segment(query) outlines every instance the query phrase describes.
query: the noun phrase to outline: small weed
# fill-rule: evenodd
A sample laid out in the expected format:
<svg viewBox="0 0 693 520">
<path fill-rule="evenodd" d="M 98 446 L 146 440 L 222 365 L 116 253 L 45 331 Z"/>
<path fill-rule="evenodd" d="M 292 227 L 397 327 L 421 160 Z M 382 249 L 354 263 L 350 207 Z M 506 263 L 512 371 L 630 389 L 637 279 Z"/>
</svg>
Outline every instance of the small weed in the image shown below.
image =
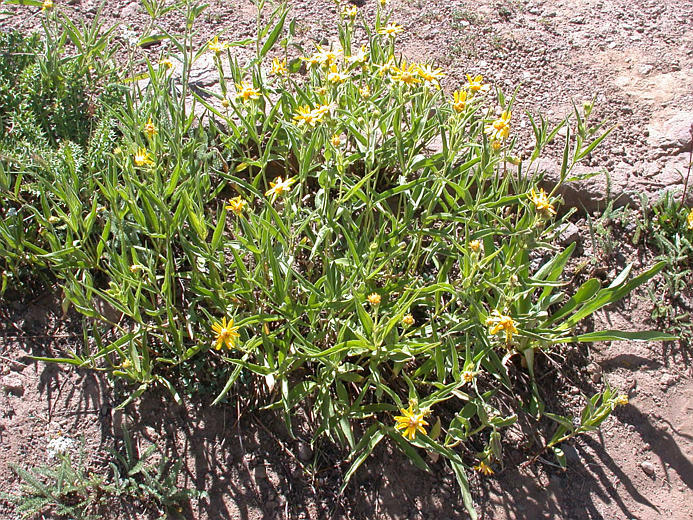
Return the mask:
<svg viewBox="0 0 693 520">
<path fill-rule="evenodd" d="M 157 513 L 161 519 L 173 517 L 168 513 L 178 513 L 184 503 L 190 499 L 205 496 L 203 492 L 178 487 L 177 482 L 182 460 L 172 463 L 163 455 L 155 466 L 148 461 L 157 450 L 156 446 L 151 446 L 140 456 L 135 452 L 130 435 L 124 430 L 124 454 L 111 451 L 114 458 L 106 468 L 90 468 L 85 456 L 83 437 L 76 456 L 72 447 L 74 441 L 64 437 L 56 438 L 62 446 L 52 455 L 57 459 L 53 465 L 33 468 L 24 468 L 15 464 L 10 466 L 23 483 L 22 491 L 17 494 L 2 494 L 6 499 L 15 505 L 16 511 L 26 518 L 49 513 L 61 518 L 69 518 L 77 520 L 94 520 L 102 517 L 105 508 L 112 507 L 114 501 L 121 501 L 128 508 Z"/>
</svg>

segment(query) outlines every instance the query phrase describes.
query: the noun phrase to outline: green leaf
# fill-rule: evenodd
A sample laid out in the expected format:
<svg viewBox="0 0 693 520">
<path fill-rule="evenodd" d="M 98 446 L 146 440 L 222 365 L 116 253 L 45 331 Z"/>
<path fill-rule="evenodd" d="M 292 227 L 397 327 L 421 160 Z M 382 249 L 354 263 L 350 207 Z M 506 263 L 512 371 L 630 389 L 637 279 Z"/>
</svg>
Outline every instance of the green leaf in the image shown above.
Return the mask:
<svg viewBox="0 0 693 520">
<path fill-rule="evenodd" d="M 590 342 L 627 340 L 628 341 L 676 341 L 680 339 L 678 336 L 658 331 L 644 331 L 630 332 L 614 330 L 606 330 L 587 333 L 561 340 L 561 342 L 581 342 L 585 343 Z"/>
</svg>

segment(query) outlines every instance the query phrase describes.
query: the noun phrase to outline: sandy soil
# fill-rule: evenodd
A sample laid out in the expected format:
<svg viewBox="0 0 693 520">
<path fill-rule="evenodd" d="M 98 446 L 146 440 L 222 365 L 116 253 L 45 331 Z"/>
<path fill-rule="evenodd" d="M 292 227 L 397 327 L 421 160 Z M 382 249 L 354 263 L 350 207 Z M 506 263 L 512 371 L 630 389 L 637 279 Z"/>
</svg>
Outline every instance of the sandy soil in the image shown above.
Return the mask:
<svg viewBox="0 0 693 520">
<path fill-rule="evenodd" d="M 95 374 L 34 362 L 26 356 L 55 354 L 80 342 L 80 318 L 62 315 L 58 295 L 0 299 L 0 369 L 4 391 L 0 393 L 0 481 L 13 490 L 18 483 L 7 463 L 45 463 L 47 441 L 60 432 L 75 437 L 83 434 L 95 467 L 116 440 L 123 420 L 141 436 L 141 443 L 155 442 L 174 457 L 185 457 L 187 483 L 209 492 L 209 499 L 192 502 L 183 518 L 239 518 L 251 520 L 275 518 L 443 519 L 466 518 L 454 480 L 440 462 L 434 475 L 424 474 L 382 447 L 357 475 L 344 496 L 337 496 L 341 476 L 340 454 L 333 445 L 308 446 L 308 433 L 291 440 L 275 416 L 241 413 L 232 407 L 211 408 L 205 403 L 174 406 L 166 395 L 150 395 L 121 415 L 108 381 Z M 588 166 L 605 167 L 624 190 L 654 194 L 664 186 L 680 183 L 679 173 L 686 160 L 685 126 L 693 120 L 693 2 L 636 0 L 491 1 L 391 0 L 393 18 L 406 27 L 401 49 L 411 58 L 436 61 L 449 72 L 442 85 L 449 92 L 464 82 L 465 73 L 479 73 L 508 92 L 522 84 L 515 110 L 519 127 L 528 132 L 528 121 L 520 109 L 541 110 L 556 122 L 576 104 L 597 97 L 597 116 L 620 125 L 602 149 L 590 158 Z M 492 477 L 472 477 L 473 494 L 484 519 L 693 519 L 693 374 L 690 345 L 614 342 L 586 348 L 565 347 L 565 368 L 558 374 L 547 373 L 562 402 L 550 403 L 556 409 L 578 410 L 582 397 L 607 383 L 629 391 L 630 402 L 596 432 L 564 447 L 570 465 L 565 472 L 541 460 L 532 466 L 523 465 L 541 444 L 540 432 L 507 431 L 505 468 Z M 231 40 L 252 35 L 255 13 L 249 1 L 212 2 L 200 20 L 198 44 L 218 33 Z M 304 43 L 332 38 L 337 7 L 327 0 L 291 1 Z M 634 330 L 650 328 L 651 300 L 637 295 L 597 317 L 595 324 Z M 138 2 L 111 0 L 104 13 L 108 21 L 140 31 L 148 19 Z M 36 29 L 39 20 L 37 8 L 3 6 L 17 16 L 0 16 L 0 28 Z M 87 19 L 96 13 L 96 1 L 78 0 L 61 7 Z M 170 30 L 180 29 L 180 20 L 175 15 L 161 21 Z M 376 1 L 366 0 L 361 9 L 372 21 Z M 14 518 L 10 505 L 0 502 L 0 518 Z M 623 259 L 605 257 L 608 271 Z M 623 252 L 628 259 L 644 257 L 635 250 Z M 585 258 L 598 252 L 589 250 L 585 234 Z"/>
</svg>

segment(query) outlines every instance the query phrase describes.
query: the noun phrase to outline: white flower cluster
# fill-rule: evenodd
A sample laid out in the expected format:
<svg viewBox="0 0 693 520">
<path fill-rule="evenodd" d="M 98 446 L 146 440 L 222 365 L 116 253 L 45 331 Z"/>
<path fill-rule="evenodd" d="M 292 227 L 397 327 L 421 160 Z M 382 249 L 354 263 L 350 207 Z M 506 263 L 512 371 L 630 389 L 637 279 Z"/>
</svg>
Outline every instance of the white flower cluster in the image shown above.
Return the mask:
<svg viewBox="0 0 693 520">
<path fill-rule="evenodd" d="M 73 447 L 75 442 L 72 438 L 60 436 L 54 438 L 50 440 L 47 446 L 47 450 L 48 458 L 52 459 L 56 457 L 56 455 L 65 453 Z"/>
</svg>

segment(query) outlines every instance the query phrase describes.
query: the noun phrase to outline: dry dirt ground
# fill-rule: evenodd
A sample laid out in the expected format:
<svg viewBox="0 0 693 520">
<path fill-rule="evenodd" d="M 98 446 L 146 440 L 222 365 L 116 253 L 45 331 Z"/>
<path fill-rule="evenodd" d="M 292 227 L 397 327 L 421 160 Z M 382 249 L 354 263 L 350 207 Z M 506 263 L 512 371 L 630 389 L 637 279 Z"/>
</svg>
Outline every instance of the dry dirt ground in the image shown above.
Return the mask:
<svg viewBox="0 0 693 520">
<path fill-rule="evenodd" d="M 425 475 L 382 447 L 359 473 L 343 496 L 338 496 L 341 454 L 331 445 L 309 447 L 304 439 L 291 440 L 273 415 L 241 415 L 231 407 L 212 408 L 204 404 L 173 405 L 166 395 L 150 395 L 123 414 L 113 411 L 118 402 L 107 380 L 91 372 L 80 372 L 33 362 L 27 355 L 55 354 L 80 340 L 80 320 L 75 316 L 63 317 L 57 295 L 43 294 L 0 301 L 0 364 L 4 391 L 0 393 L 0 478 L 4 490 L 16 489 L 17 481 L 6 463 L 44 464 L 48 440 L 59 432 L 75 437 L 84 434 L 88 452 L 96 465 L 126 421 L 144 442 L 157 442 L 171 457 L 184 457 L 186 484 L 208 491 L 209 498 L 191 503 L 183 518 L 265 519 L 276 518 L 441 519 L 466 518 L 453 479 L 439 462 L 439 474 Z M 442 87 L 449 92 L 464 82 L 464 73 L 479 73 L 508 92 L 521 84 L 513 120 L 527 133 L 528 121 L 522 110 L 541 111 L 556 122 L 576 104 L 597 97 L 596 117 L 620 125 L 603 147 L 589 159 L 586 168 L 606 168 L 612 181 L 598 176 L 566 195 L 566 202 L 592 210 L 604 206 L 606 187 L 620 203 L 638 203 L 638 193 L 657 194 L 664 186 L 678 187 L 687 162 L 693 111 L 693 1 L 576 0 L 553 2 L 514 0 L 390 0 L 393 19 L 406 28 L 399 47 L 410 58 L 435 61 L 449 71 Z M 560 376 L 550 373 L 563 401 L 551 406 L 575 410 L 582 396 L 608 384 L 629 391 L 630 405 L 620 409 L 596 432 L 564 446 L 569 466 L 565 472 L 541 460 L 528 468 L 522 465 L 533 453 L 532 446 L 519 443 L 529 432 L 507 431 L 505 468 L 492 477 L 472 477 L 473 496 L 484 519 L 693 519 L 693 374 L 690 345 L 616 342 L 596 345 L 590 350 L 565 347 L 565 368 Z M 253 34 L 255 12 L 250 1 L 212 1 L 199 21 L 197 41 L 201 44 L 216 34 L 236 40 Z M 328 0 L 290 1 L 304 43 L 333 38 L 337 6 Z M 595 318 L 596 325 L 634 330 L 650 328 L 651 300 L 636 295 Z M 138 2 L 111 0 L 103 13 L 107 22 L 140 31 L 148 19 Z M 0 17 L 0 28 L 38 29 L 38 8 L 4 6 L 18 15 Z M 86 18 L 93 17 L 98 5 L 92 0 L 77 0 L 60 7 Z M 365 17 L 373 21 L 376 0 L 359 2 Z M 180 20 L 173 15 L 161 23 L 170 30 L 180 29 Z M 15 518 L 10 505 L 0 502 L 0 518 Z M 605 256 L 607 273 L 620 262 L 615 256 Z M 596 255 L 583 236 L 585 258 Z M 206 72 L 202 64 L 198 72 L 203 84 Z M 628 258 L 638 258 L 637 252 L 625 251 Z M 636 268 L 652 260 L 645 255 Z"/>
</svg>

